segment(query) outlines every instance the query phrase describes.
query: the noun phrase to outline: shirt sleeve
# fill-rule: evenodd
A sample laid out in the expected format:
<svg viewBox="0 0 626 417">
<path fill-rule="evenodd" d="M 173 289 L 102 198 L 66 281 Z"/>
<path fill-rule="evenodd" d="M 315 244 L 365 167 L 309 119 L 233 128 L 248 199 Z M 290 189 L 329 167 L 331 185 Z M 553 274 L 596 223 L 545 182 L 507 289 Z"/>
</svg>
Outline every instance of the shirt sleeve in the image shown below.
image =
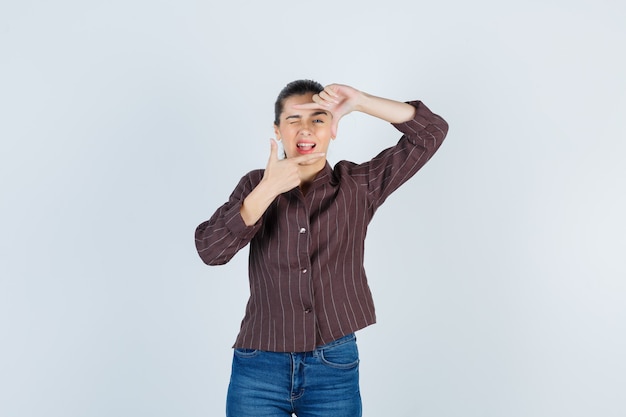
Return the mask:
<svg viewBox="0 0 626 417">
<path fill-rule="evenodd" d="M 251 226 L 247 226 L 241 217 L 240 210 L 242 203 L 247 196 L 258 183 L 262 177 L 262 171 L 252 171 L 242 178 L 235 189 L 231 194 L 228 201 L 216 210 L 210 219 L 200 224 L 195 230 L 195 243 L 197 251 L 202 261 L 209 265 L 221 265 L 227 263 L 237 252 L 248 244 L 261 227 L 262 220 Z"/>
<path fill-rule="evenodd" d="M 410 104 L 417 108 L 413 119 L 403 123 L 393 124 L 403 135 L 395 146 L 384 150 L 374 158 L 361 166 L 362 174 L 366 176 L 369 198 L 374 208 L 380 206 L 389 195 L 409 179 L 426 164 L 439 148 L 448 132 L 448 124 L 444 119 L 430 111 L 421 101 L 411 101 Z"/>
</svg>

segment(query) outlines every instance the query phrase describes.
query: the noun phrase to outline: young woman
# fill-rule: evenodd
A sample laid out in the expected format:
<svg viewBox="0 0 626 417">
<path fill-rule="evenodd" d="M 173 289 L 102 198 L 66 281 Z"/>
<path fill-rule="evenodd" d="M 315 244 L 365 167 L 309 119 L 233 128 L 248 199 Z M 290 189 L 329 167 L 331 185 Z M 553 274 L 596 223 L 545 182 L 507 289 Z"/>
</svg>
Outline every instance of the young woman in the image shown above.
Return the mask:
<svg viewBox="0 0 626 417">
<path fill-rule="evenodd" d="M 368 224 L 376 210 L 390 194 L 417 172 L 438 149 L 447 133 L 448 124 L 419 101 L 405 103 L 374 96 L 345 85 L 332 84 L 325 87 L 313 81 L 299 80 L 288 84 L 280 93 L 275 104 L 275 140 L 271 141 L 270 156 L 265 170 L 253 170 L 242 178 L 226 203 L 196 229 L 195 242 L 200 258 L 209 265 L 225 264 L 245 245 L 250 244 L 249 263 L 250 297 L 236 342 L 227 401 L 227 417 L 283 417 L 295 414 L 299 417 L 361 417 L 361 403 L 358 375 L 359 359 L 354 332 L 375 322 L 375 312 L 363 265 L 364 241 Z M 332 169 L 325 157 L 330 142 L 335 139 L 340 119 L 353 111 L 359 111 L 392 123 L 403 134 L 398 143 L 362 165 L 340 160 Z M 279 155 L 278 142 L 282 143 L 284 158 Z"/>
</svg>

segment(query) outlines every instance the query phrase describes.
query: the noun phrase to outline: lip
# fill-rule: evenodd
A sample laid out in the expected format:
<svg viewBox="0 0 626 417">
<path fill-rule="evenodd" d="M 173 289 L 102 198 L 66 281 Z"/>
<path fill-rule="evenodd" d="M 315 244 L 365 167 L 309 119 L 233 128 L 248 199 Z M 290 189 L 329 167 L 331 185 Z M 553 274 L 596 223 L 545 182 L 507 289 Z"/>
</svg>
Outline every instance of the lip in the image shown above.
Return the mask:
<svg viewBox="0 0 626 417">
<path fill-rule="evenodd" d="M 298 141 L 296 144 L 296 151 L 300 154 L 309 154 L 314 152 L 317 144 L 315 142 L 308 140 L 301 140 L 303 141 Z"/>
</svg>

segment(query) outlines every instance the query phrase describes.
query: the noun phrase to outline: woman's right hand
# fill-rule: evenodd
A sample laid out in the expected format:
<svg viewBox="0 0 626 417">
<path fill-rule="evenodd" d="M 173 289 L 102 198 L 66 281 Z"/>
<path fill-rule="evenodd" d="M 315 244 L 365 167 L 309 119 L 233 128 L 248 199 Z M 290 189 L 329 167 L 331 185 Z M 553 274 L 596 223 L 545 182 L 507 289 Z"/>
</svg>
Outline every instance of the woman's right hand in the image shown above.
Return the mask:
<svg viewBox="0 0 626 417">
<path fill-rule="evenodd" d="M 320 152 L 288 158 L 279 159 L 278 154 L 278 146 L 275 140 L 271 139 L 271 143 L 270 156 L 264 174 L 263 181 L 270 191 L 274 198 L 279 195 L 292 189 L 299 186 L 302 180 L 300 172 L 300 166 L 309 165 L 316 162 L 326 154 Z"/>
<path fill-rule="evenodd" d="M 278 147 L 275 141 L 271 138 L 271 145 L 270 156 L 262 180 L 250 193 L 245 199 L 240 209 L 240 213 L 245 224 L 249 226 L 254 225 L 262 216 L 265 211 L 277 196 L 294 188 L 300 186 L 302 180 L 300 176 L 300 167 L 306 165 L 314 163 L 324 157 L 325 153 L 316 153 L 279 160 L 278 155 Z"/>
</svg>

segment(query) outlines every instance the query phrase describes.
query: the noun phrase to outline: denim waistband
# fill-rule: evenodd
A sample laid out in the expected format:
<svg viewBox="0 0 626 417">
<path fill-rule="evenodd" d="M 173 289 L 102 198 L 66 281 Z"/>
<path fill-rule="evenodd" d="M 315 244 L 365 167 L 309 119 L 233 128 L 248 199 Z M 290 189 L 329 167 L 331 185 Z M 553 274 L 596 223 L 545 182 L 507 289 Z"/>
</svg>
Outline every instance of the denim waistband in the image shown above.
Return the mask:
<svg viewBox="0 0 626 417">
<path fill-rule="evenodd" d="M 356 336 L 353 332 L 349 334 L 344 336 L 331 342 L 321 346 L 316 347 L 315 351 L 319 351 L 335 346 L 350 342 L 356 340 Z"/>
</svg>

